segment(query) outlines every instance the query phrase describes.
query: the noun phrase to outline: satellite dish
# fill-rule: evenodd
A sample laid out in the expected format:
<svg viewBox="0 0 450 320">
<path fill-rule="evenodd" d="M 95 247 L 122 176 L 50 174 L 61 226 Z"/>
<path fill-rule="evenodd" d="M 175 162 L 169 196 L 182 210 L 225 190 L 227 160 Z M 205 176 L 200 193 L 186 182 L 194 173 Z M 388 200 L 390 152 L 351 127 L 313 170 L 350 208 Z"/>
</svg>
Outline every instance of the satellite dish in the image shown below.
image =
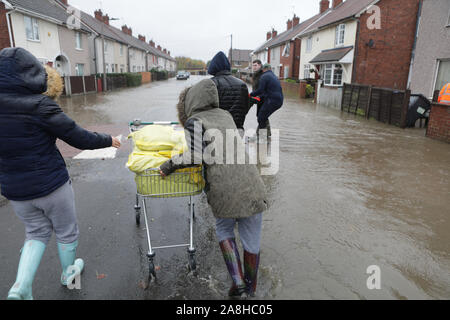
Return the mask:
<svg viewBox="0 0 450 320">
<path fill-rule="evenodd" d="M 369 48 L 371 48 L 375 47 L 375 41 L 372 39 L 371 38 L 367 44 Z"/>
</svg>

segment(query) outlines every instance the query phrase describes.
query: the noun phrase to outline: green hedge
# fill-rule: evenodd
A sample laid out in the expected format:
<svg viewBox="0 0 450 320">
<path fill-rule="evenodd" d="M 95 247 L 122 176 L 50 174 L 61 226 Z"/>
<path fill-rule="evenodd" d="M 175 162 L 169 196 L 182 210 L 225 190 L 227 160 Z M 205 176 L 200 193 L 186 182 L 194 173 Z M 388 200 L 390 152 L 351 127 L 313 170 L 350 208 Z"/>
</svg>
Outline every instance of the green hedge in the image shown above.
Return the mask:
<svg viewBox="0 0 450 320">
<path fill-rule="evenodd" d="M 140 86 L 142 83 L 142 74 L 138 73 L 125 73 L 124 75 L 126 76 L 127 80 L 127 86 L 129 87 L 133 87 Z"/>
</svg>

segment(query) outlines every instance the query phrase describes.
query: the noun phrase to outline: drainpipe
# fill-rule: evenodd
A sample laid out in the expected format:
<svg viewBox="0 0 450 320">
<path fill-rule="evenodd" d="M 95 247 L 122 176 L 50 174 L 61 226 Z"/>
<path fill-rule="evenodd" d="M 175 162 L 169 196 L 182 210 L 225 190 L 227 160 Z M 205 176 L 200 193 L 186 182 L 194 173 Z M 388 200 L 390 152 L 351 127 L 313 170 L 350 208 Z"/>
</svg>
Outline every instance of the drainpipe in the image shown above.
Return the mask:
<svg viewBox="0 0 450 320">
<path fill-rule="evenodd" d="M 97 63 L 98 63 L 97 54 L 97 40 L 100 36 L 101 35 L 97 35 L 94 39 L 94 57 L 95 65 L 94 63 L 95 69 L 95 73 L 97 76 L 98 72 L 98 68 Z"/>
<path fill-rule="evenodd" d="M 11 13 L 15 11 L 15 9 L 12 10 L 6 13 L 6 17 L 8 28 L 9 35 L 10 41 L 10 45 L 11 47 L 15 47 L 15 44 L 13 38 L 13 34 L 11 22 Z"/>
<path fill-rule="evenodd" d="M 413 47 L 408 77 L 407 84 L 407 88 L 405 89 L 410 89 L 412 78 L 412 72 L 415 59 L 416 49 L 418 38 L 419 30 L 420 26 L 422 9 L 423 1 L 421 0 L 419 3 L 419 7 L 418 12 L 416 26 L 416 30 Z"/>
<path fill-rule="evenodd" d="M 102 47 L 103 65 L 103 87 L 104 85 L 103 91 L 106 92 L 107 90 L 107 86 L 106 69 L 105 52 L 105 40 L 103 35 L 101 36 L 102 40 Z"/>
</svg>

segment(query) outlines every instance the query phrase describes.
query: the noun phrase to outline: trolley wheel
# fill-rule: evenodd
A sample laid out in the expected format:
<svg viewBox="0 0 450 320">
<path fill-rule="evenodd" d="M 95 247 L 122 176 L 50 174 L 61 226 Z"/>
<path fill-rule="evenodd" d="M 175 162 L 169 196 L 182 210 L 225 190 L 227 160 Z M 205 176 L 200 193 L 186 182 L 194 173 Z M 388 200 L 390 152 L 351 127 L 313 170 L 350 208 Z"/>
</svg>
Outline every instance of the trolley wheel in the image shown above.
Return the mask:
<svg viewBox="0 0 450 320">
<path fill-rule="evenodd" d="M 136 215 L 135 219 L 136 217 L 136 222 L 137 226 L 141 226 L 140 225 L 141 216 L 139 212 L 137 212 Z"/>
<path fill-rule="evenodd" d="M 138 207 L 137 209 L 135 206 L 135 218 L 137 226 L 140 226 L 141 218 L 141 208 Z"/>
<path fill-rule="evenodd" d="M 188 267 L 190 272 L 193 273 L 196 277 L 197 273 L 197 266 L 195 256 L 192 254 L 190 254 L 189 257 L 189 262 Z"/>
<path fill-rule="evenodd" d="M 156 274 L 154 262 L 151 259 L 149 262 L 149 282 L 151 281 L 152 277 L 155 279 L 156 279 Z"/>
</svg>

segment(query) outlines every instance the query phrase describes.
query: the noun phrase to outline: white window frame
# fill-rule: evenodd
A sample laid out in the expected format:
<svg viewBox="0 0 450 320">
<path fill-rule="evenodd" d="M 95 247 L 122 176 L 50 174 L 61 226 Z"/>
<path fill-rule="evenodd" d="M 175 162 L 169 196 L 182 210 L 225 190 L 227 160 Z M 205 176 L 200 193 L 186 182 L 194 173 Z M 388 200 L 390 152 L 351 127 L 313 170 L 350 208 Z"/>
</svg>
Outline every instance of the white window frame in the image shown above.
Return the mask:
<svg viewBox="0 0 450 320">
<path fill-rule="evenodd" d="M 79 32 L 75 32 L 75 38 L 76 46 L 76 50 L 83 50 L 82 43 L 82 34 Z"/>
<path fill-rule="evenodd" d="M 344 46 L 345 41 L 345 37 L 346 25 L 344 24 L 338 24 L 340 25 L 336 26 L 335 39 L 335 45 L 336 47 L 340 47 Z"/>
<path fill-rule="evenodd" d="M 84 64 L 79 64 L 77 63 L 75 67 L 77 77 L 78 76 L 84 76 Z"/>
<path fill-rule="evenodd" d="M 311 78 L 311 74 L 310 69 L 311 71 L 311 66 L 310 64 L 306 64 L 305 66 L 304 64 L 304 75 L 303 73 L 304 79 L 309 79 Z"/>
<path fill-rule="evenodd" d="M 343 65 L 341 64 L 325 64 L 321 69 L 322 78 L 326 86 L 335 87 L 341 87 L 343 84 L 343 72 L 344 74 Z M 341 76 L 341 80 L 339 84 L 335 84 L 334 82 L 335 78 L 335 73 L 337 65 L 340 65 L 342 71 Z M 330 78 L 330 82 L 327 82 L 327 78 L 326 75 L 327 71 L 331 71 Z"/>
<path fill-rule="evenodd" d="M 109 64 L 107 63 L 105 64 L 106 70 L 105 69 L 106 73 L 109 73 Z"/>
<path fill-rule="evenodd" d="M 437 87 L 437 84 L 439 73 L 441 66 L 442 63 L 450 63 L 450 59 L 438 59 L 436 64 L 436 68 L 435 75 L 433 83 L 433 90 L 432 94 L 434 94 L 434 91 L 436 90 L 440 90 L 442 89 L 442 85 L 441 88 Z"/>
<path fill-rule="evenodd" d="M 285 57 L 289 57 L 290 55 L 290 48 L 291 46 L 289 41 L 285 46 L 283 53 L 284 58 Z"/>
<path fill-rule="evenodd" d="M 309 36 L 306 41 L 306 53 L 308 53 L 312 52 L 313 42 L 313 36 Z"/>
<path fill-rule="evenodd" d="M 24 16 L 24 20 L 26 39 L 29 41 L 40 42 L 40 35 L 39 24 L 38 19 L 25 15 Z M 32 38 L 30 38 L 27 31 L 28 26 L 27 20 L 29 21 L 31 29 Z"/>
</svg>

